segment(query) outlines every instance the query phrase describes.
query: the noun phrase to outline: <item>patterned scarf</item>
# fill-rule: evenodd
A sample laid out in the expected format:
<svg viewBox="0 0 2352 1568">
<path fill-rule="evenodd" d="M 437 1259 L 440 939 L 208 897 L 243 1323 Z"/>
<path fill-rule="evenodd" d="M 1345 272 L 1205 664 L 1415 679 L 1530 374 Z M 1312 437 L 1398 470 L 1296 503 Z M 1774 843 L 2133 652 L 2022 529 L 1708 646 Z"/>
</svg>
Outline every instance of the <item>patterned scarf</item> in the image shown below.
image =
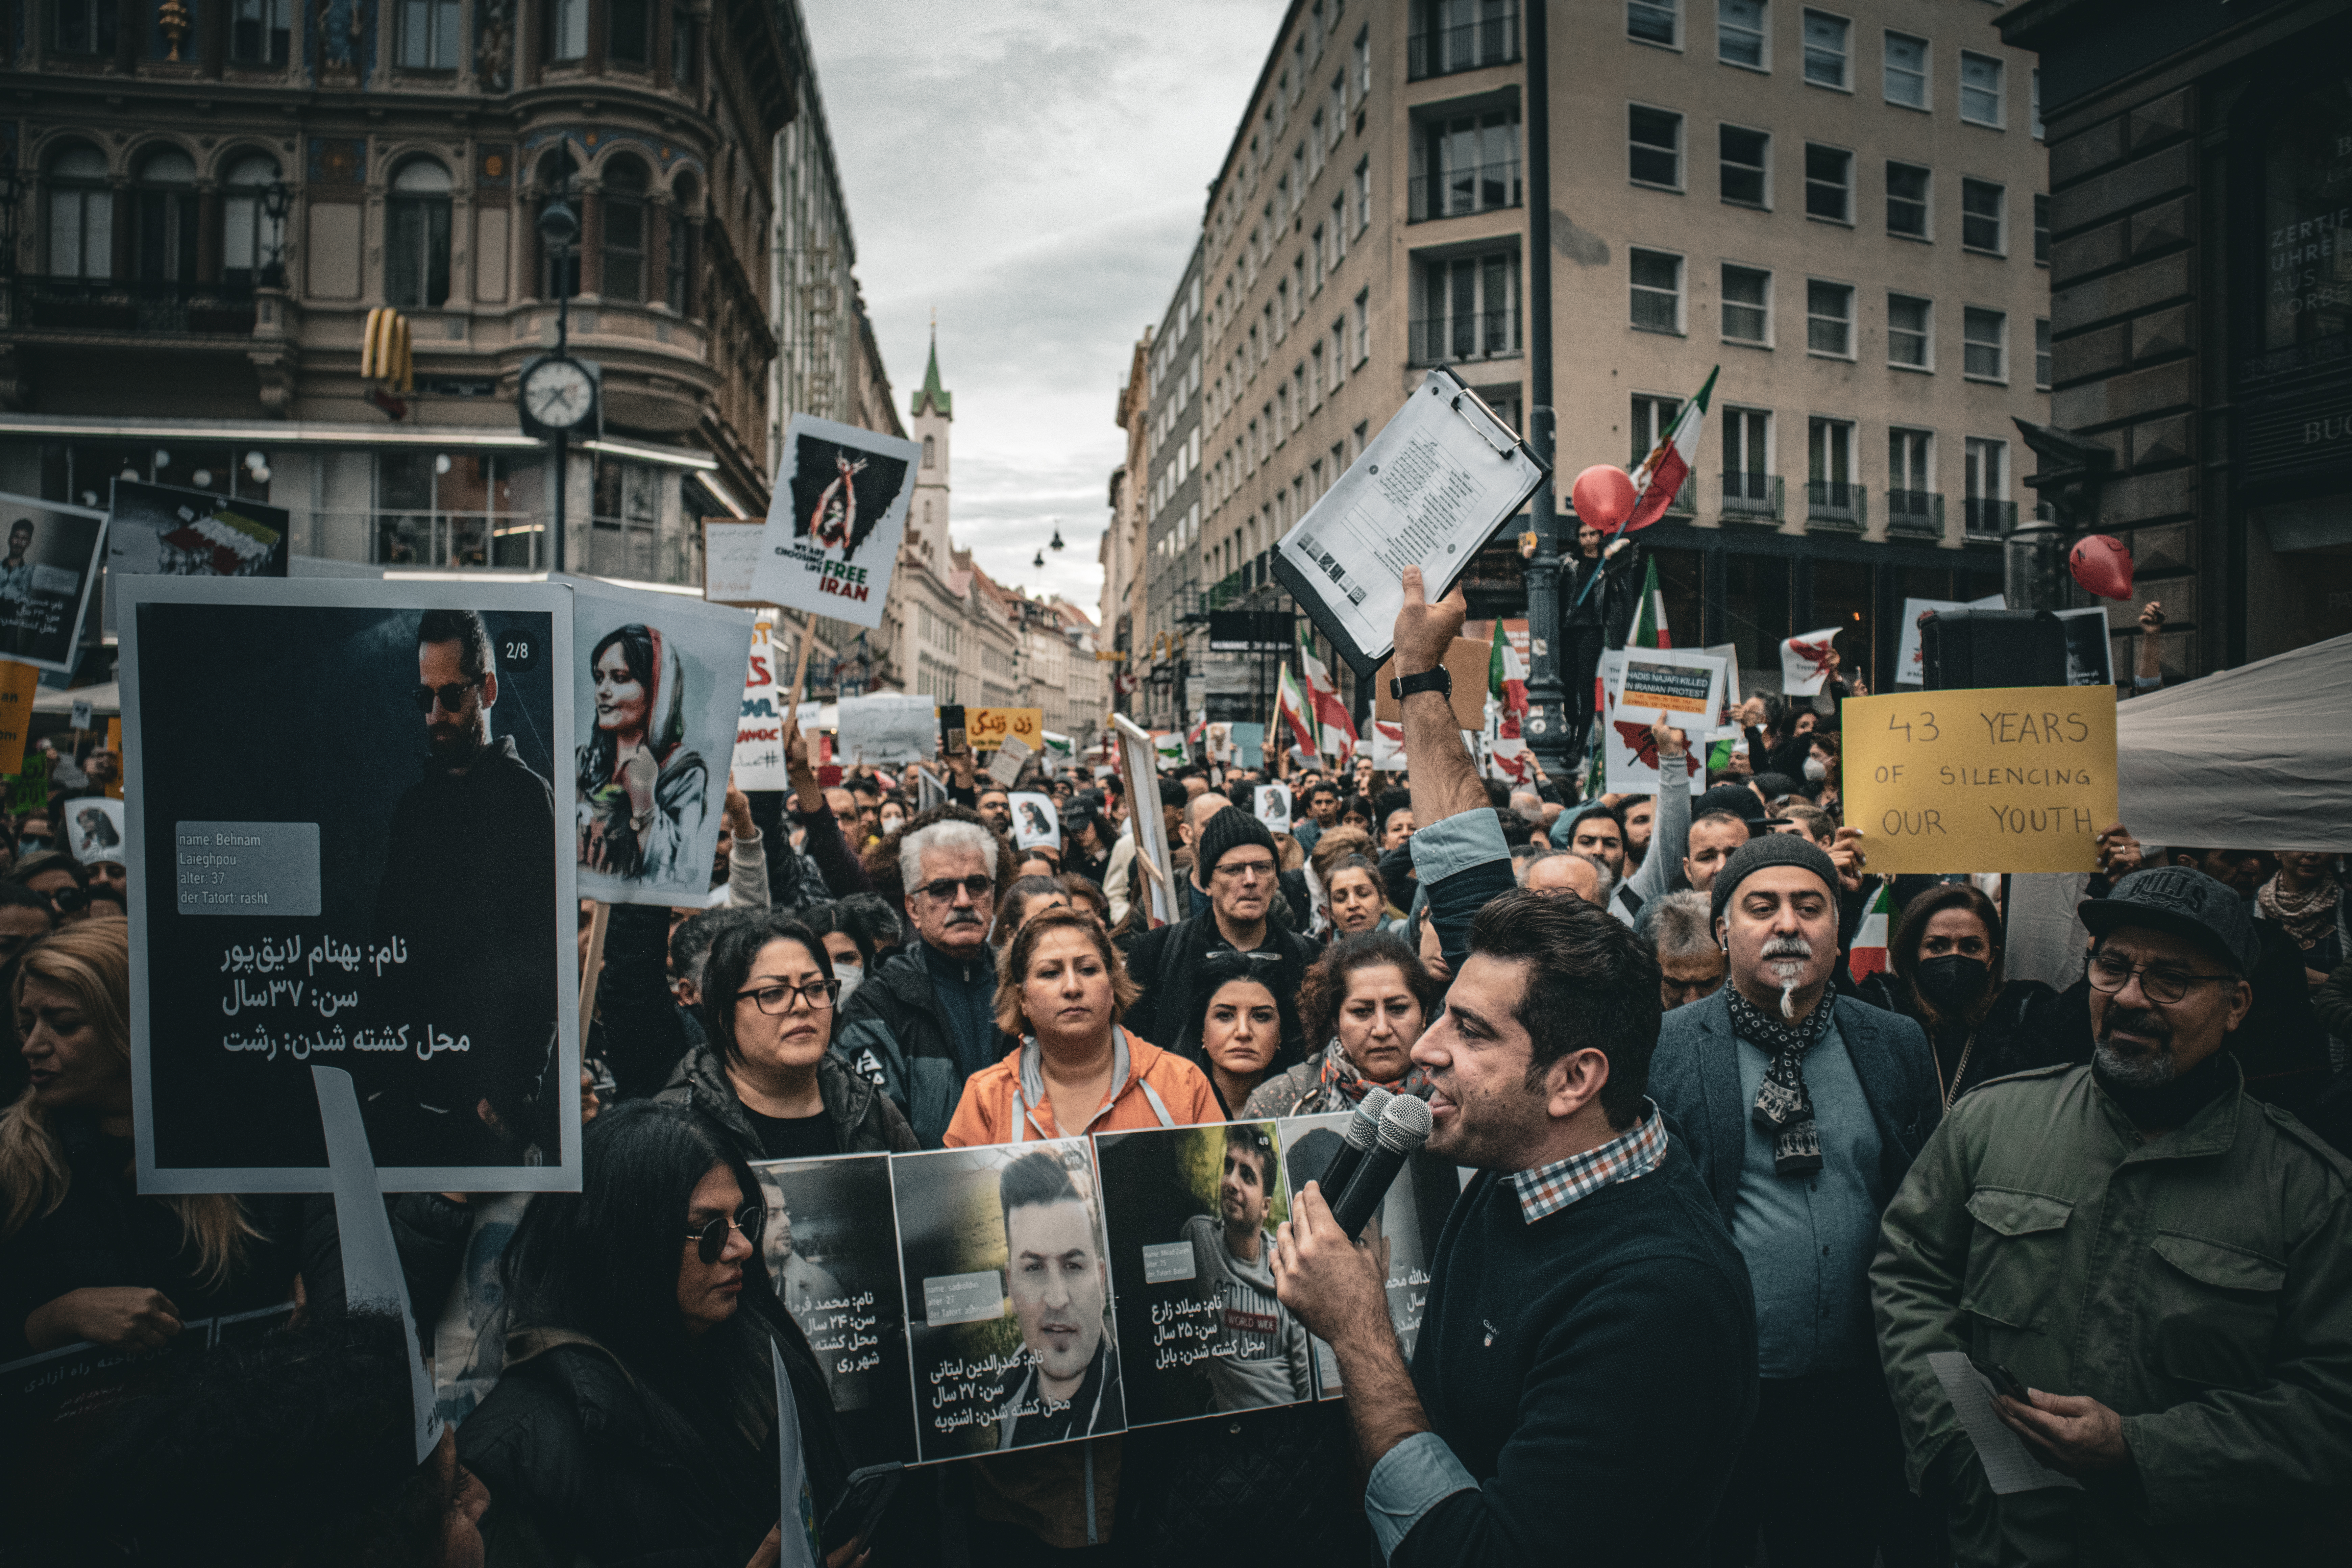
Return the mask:
<svg viewBox="0 0 2352 1568">
<path fill-rule="evenodd" d="M 1752 1111 L 1755 1125 L 1774 1135 L 1775 1173 L 1782 1176 L 1805 1175 L 1821 1170 L 1823 1164 L 1812 1106 L 1802 1076 L 1802 1057 L 1827 1034 L 1836 995 L 1827 991 L 1811 1014 L 1791 1025 L 1769 1016 L 1751 1003 L 1734 986 L 1726 984 L 1722 992 L 1727 998 L 1736 1036 L 1768 1054 L 1770 1059 Z"/>
<path fill-rule="evenodd" d="M 2307 891 L 2296 894 L 2286 890 L 2278 874 L 2261 886 L 2255 897 L 2259 914 L 2285 929 L 2305 950 L 2323 942 L 2333 929 L 2342 891 L 2332 870 L 2324 867 L 2316 885 Z"/>
<path fill-rule="evenodd" d="M 1318 1073 L 1318 1081 L 1326 1088 L 1337 1092 L 1349 1104 L 1360 1102 L 1370 1089 L 1378 1086 L 1395 1094 L 1428 1098 L 1426 1073 L 1416 1065 L 1399 1079 L 1378 1084 L 1365 1077 L 1351 1060 L 1336 1037 L 1328 1044 Z"/>
</svg>

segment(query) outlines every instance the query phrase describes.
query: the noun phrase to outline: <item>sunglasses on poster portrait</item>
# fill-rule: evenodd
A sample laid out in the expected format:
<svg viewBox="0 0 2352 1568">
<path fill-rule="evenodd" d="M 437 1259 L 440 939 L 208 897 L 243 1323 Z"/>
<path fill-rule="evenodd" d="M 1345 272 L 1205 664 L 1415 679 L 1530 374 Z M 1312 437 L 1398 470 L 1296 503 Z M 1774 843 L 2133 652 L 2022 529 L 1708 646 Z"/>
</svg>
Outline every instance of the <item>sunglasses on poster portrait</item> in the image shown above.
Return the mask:
<svg viewBox="0 0 2352 1568">
<path fill-rule="evenodd" d="M 481 684 L 481 677 L 465 681 L 446 684 L 437 687 L 419 685 L 410 692 L 411 699 L 420 712 L 428 714 L 433 711 L 436 702 L 443 711 L 456 713 L 467 690 Z"/>
<path fill-rule="evenodd" d="M 765 1210 L 761 1204 L 748 1204 L 732 1215 L 716 1216 L 699 1227 L 687 1233 L 686 1238 L 696 1245 L 698 1258 L 704 1265 L 716 1265 L 725 1248 L 730 1229 L 740 1231 L 756 1250 L 764 1226 Z"/>
</svg>

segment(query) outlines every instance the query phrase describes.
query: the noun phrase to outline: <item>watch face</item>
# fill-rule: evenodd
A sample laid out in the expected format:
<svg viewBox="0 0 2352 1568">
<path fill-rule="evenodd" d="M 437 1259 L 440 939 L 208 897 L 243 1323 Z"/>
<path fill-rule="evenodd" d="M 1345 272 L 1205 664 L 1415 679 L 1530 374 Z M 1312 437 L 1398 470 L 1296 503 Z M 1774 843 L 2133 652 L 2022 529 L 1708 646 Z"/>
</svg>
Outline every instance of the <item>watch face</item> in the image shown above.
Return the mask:
<svg viewBox="0 0 2352 1568">
<path fill-rule="evenodd" d="M 523 406 L 534 420 L 551 428 L 567 428 L 583 421 L 589 414 L 593 399 L 593 384 L 586 371 L 573 361 L 551 358 L 537 365 L 525 380 L 522 389 Z"/>
</svg>

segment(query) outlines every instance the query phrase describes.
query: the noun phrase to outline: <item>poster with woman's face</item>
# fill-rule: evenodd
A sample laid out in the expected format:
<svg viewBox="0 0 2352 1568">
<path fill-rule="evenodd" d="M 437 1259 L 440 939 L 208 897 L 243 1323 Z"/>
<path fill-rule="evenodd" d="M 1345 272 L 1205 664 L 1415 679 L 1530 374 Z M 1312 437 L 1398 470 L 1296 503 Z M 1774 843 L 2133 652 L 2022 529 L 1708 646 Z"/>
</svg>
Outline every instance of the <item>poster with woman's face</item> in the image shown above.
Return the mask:
<svg viewBox="0 0 2352 1568">
<path fill-rule="evenodd" d="M 718 851 L 728 778 L 741 707 L 741 678 L 754 628 L 749 611 L 576 578 L 564 578 L 572 592 L 576 748 L 572 771 L 572 816 L 581 895 L 606 901 L 677 906 L 700 905 L 727 875 Z"/>
</svg>

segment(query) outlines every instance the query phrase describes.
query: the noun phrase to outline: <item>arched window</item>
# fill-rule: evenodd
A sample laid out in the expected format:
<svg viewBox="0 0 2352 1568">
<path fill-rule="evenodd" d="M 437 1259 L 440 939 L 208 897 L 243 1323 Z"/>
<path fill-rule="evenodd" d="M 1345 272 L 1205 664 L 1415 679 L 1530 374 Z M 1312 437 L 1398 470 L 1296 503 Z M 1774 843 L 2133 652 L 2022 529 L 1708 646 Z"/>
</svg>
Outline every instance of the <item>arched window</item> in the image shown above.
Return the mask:
<svg viewBox="0 0 2352 1568">
<path fill-rule="evenodd" d="M 921 465 L 925 469 L 936 467 L 935 453 L 935 437 L 927 434 L 923 438 Z M 929 510 L 927 502 L 926 514 L 927 521 L 929 517 Z"/>
<path fill-rule="evenodd" d="M 106 158 L 94 148 L 76 145 L 60 153 L 51 163 L 47 175 L 48 274 L 59 278 L 108 279 L 112 270 L 113 197 L 108 186 Z"/>
<path fill-rule="evenodd" d="M 267 213 L 262 193 L 278 178 L 278 169 L 275 161 L 264 155 L 250 155 L 238 159 L 229 169 L 224 182 L 223 277 L 226 283 L 248 286 L 260 280 L 260 272 L 277 258 L 280 247 L 280 225 L 272 222 Z"/>
<path fill-rule="evenodd" d="M 567 149 L 559 148 L 542 160 L 537 183 L 542 191 L 540 211 L 560 198 L 571 205 L 576 220 L 581 215 L 576 188 L 577 164 Z M 547 300 L 577 296 L 580 290 L 580 247 L 575 241 L 561 257 L 542 241 L 543 272 Z"/>
<path fill-rule="evenodd" d="M 669 206 L 665 298 L 671 310 L 682 316 L 688 313 L 693 273 L 693 229 L 689 216 L 697 199 L 697 187 L 692 178 L 681 177 L 673 184 L 673 204 Z"/>
<path fill-rule="evenodd" d="M 134 208 L 134 261 L 136 277 L 142 281 L 193 282 L 195 275 L 196 227 L 195 164 L 188 153 L 174 147 L 151 153 L 139 166 Z"/>
<path fill-rule="evenodd" d="M 449 294 L 451 178 L 446 167 L 430 158 L 415 158 L 399 166 L 392 179 L 388 204 L 385 283 L 387 302 L 400 308 L 439 308 Z"/>
<path fill-rule="evenodd" d="M 609 299 L 641 302 L 645 295 L 648 174 L 644 165 L 633 158 L 620 158 L 610 163 L 604 177 L 603 264 L 602 295 Z"/>
</svg>

